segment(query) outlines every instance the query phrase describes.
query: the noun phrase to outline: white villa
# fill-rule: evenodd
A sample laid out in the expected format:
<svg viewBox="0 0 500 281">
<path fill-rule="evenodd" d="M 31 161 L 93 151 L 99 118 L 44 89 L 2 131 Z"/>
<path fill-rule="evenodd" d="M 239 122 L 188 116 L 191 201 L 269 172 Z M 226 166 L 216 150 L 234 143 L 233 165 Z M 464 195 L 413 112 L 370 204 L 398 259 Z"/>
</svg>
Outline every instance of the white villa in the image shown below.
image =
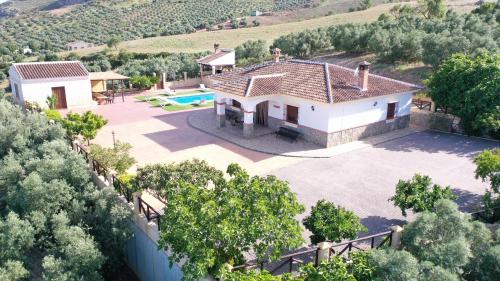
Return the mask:
<svg viewBox="0 0 500 281">
<path fill-rule="evenodd" d="M 36 103 L 43 108 L 48 108 L 47 98 L 53 96 L 57 97 L 55 105 L 57 109 L 96 105 L 92 98 L 91 83 L 89 74 L 81 62 L 75 61 L 59 61 L 57 62 L 17 63 L 12 65 L 9 71 L 9 78 L 14 100 L 19 105 L 24 106 L 26 102 Z"/>
<path fill-rule="evenodd" d="M 363 61 L 356 70 L 326 63 L 300 60 L 280 61 L 280 49 L 275 49 L 273 56 L 275 61 L 246 69 L 209 76 L 208 86 L 215 91 L 216 99 L 216 120 L 218 127 L 226 126 L 226 110 L 239 112 L 243 125 L 243 136 L 253 137 L 255 126 L 265 126 L 277 130 L 282 126 L 300 132 L 301 137 L 308 141 L 327 147 L 345 143 L 409 126 L 412 95 L 420 89 L 418 86 L 369 73 L 369 63 Z"/>
<path fill-rule="evenodd" d="M 235 68 L 235 51 L 232 49 L 219 48 L 219 44 L 214 44 L 214 53 L 199 59 L 198 62 L 200 69 L 200 76 L 203 82 L 205 82 L 203 78 L 209 75 L 218 74 L 225 72 L 233 71 Z"/>
</svg>

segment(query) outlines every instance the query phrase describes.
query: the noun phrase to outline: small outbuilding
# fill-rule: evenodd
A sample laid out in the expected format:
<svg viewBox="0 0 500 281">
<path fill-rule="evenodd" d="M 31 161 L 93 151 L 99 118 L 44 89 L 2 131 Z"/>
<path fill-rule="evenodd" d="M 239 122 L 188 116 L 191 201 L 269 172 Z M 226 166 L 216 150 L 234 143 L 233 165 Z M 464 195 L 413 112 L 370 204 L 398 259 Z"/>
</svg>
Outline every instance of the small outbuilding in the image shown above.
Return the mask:
<svg viewBox="0 0 500 281">
<path fill-rule="evenodd" d="M 200 69 L 200 76 L 203 82 L 204 77 L 209 75 L 216 74 L 233 71 L 235 68 L 236 61 L 235 56 L 235 50 L 231 49 L 220 48 L 219 44 L 214 44 L 214 53 L 199 59 L 198 62 Z"/>
<path fill-rule="evenodd" d="M 28 102 L 37 104 L 42 108 L 46 108 L 49 106 L 47 97 L 56 97 L 55 106 L 56 109 L 62 109 L 95 105 L 96 104 L 92 99 L 90 76 L 88 72 L 81 62 L 77 61 L 57 61 L 54 62 L 19 63 L 13 64 L 9 70 L 9 79 L 13 94 L 14 101 L 23 107 Z"/>
</svg>

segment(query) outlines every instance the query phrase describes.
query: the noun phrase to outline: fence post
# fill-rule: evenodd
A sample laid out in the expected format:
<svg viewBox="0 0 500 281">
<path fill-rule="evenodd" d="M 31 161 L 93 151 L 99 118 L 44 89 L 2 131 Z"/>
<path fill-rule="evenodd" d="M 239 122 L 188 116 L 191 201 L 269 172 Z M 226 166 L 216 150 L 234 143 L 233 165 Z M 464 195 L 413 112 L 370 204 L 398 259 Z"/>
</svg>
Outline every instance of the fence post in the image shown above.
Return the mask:
<svg viewBox="0 0 500 281">
<path fill-rule="evenodd" d="M 436 112 L 436 103 L 433 101 L 431 101 L 430 111 L 432 112 Z"/>
<path fill-rule="evenodd" d="M 322 263 L 320 262 L 327 261 L 328 261 L 330 256 L 330 248 L 332 247 L 332 243 L 326 242 L 322 242 L 318 244 L 318 256 L 317 254 L 318 259 L 317 261 L 318 265 Z"/>
<path fill-rule="evenodd" d="M 140 208 L 139 210 L 140 206 L 139 199 L 141 195 L 142 192 L 137 192 L 133 193 L 134 210 L 135 213 L 138 214 L 140 213 Z"/>
<path fill-rule="evenodd" d="M 92 172 L 94 170 L 94 166 L 92 156 L 91 158 L 90 154 L 87 154 L 88 158 L 88 162 L 89 168 Z"/>
<path fill-rule="evenodd" d="M 401 245 L 401 238 L 403 230 L 404 229 L 400 226 L 396 226 L 398 225 L 390 227 L 390 228 L 392 231 L 391 245 L 390 246 L 394 249 L 399 249 Z"/>
<path fill-rule="evenodd" d="M 114 189 L 113 182 L 113 175 L 112 173 L 108 171 L 107 173 L 106 171 L 106 180 L 108 184 L 108 187 L 110 187 Z"/>
</svg>

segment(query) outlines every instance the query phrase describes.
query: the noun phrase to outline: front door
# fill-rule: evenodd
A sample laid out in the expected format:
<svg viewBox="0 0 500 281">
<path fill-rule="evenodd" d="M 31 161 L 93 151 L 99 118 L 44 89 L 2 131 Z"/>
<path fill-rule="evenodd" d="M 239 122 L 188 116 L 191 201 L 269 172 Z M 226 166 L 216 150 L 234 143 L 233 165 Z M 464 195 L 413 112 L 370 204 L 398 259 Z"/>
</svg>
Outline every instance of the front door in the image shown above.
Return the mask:
<svg viewBox="0 0 500 281">
<path fill-rule="evenodd" d="M 268 101 L 267 101 L 259 103 L 256 107 L 256 111 L 254 123 L 257 124 L 265 126 L 269 125 L 268 124 Z"/>
<path fill-rule="evenodd" d="M 66 109 L 67 107 L 66 99 L 65 88 L 63 87 L 55 87 L 53 88 L 52 89 L 52 96 L 56 98 L 55 107 L 57 109 Z"/>
</svg>

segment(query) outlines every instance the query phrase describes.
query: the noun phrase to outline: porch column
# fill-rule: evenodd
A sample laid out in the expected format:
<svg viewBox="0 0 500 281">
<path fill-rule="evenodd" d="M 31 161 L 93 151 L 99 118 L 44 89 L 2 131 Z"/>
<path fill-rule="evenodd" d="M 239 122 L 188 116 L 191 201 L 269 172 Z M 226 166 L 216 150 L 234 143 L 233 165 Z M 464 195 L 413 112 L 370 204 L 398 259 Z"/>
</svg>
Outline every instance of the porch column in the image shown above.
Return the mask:
<svg viewBox="0 0 500 281">
<path fill-rule="evenodd" d="M 211 66 L 212 75 L 215 75 L 216 73 L 216 67 L 215 66 Z"/>
<path fill-rule="evenodd" d="M 225 120 L 226 122 L 225 113 L 226 104 L 224 100 L 224 99 L 219 100 L 218 98 L 216 101 L 216 123 L 218 128 L 221 128 L 225 126 Z"/>
<path fill-rule="evenodd" d="M 244 112 L 244 119 L 243 130 L 243 134 L 245 138 L 249 138 L 253 136 L 254 134 L 254 111 L 252 108 L 251 110 L 245 109 Z"/>
</svg>

